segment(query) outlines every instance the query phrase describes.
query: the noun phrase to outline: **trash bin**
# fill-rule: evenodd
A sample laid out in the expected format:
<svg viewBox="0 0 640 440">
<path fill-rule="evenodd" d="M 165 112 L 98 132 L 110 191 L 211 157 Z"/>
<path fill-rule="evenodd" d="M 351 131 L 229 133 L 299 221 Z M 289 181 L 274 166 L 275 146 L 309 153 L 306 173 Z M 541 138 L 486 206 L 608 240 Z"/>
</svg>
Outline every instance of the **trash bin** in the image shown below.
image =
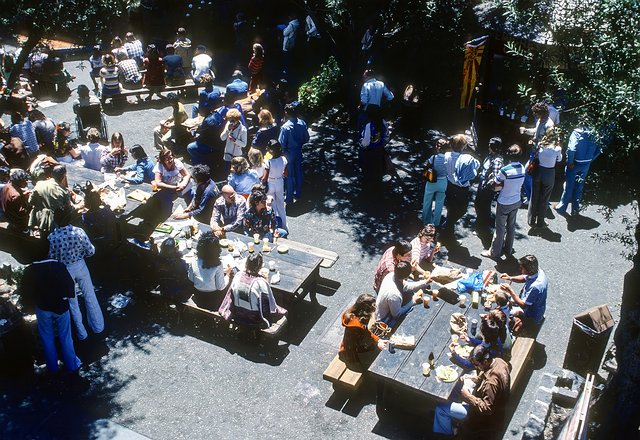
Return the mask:
<svg viewBox="0 0 640 440">
<path fill-rule="evenodd" d="M 614 324 L 614 321 L 607 305 L 600 305 L 587 310 L 580 314 L 575 316 L 564 361 L 564 368 L 585 376 L 589 373 L 597 373 Z"/>
</svg>

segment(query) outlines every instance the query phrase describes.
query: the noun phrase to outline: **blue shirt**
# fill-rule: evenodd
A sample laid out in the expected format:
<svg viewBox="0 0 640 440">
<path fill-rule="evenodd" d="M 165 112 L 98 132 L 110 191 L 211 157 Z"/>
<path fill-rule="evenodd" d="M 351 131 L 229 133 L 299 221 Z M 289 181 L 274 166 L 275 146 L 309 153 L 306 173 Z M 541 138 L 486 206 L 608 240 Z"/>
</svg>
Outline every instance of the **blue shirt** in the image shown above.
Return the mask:
<svg viewBox="0 0 640 440">
<path fill-rule="evenodd" d="M 131 178 L 127 178 L 128 181 L 135 184 L 139 184 L 144 182 L 149 183 L 155 179 L 155 175 L 153 171 L 154 165 L 153 161 L 149 157 L 139 160 L 134 164 L 122 168 L 123 171 L 134 171 L 137 173 Z"/>
<path fill-rule="evenodd" d="M 593 132 L 588 131 L 582 128 L 577 128 L 571 134 L 567 150 L 567 164 L 576 163 L 583 163 L 588 164 L 598 156 L 601 152 L 601 146 L 595 141 Z"/>
<path fill-rule="evenodd" d="M 228 184 L 233 187 L 236 192 L 240 194 L 250 194 L 253 186 L 260 181 L 259 177 L 258 177 L 256 172 L 252 170 L 248 170 L 247 172 L 240 174 L 231 173 L 228 178 Z"/>
<path fill-rule="evenodd" d="M 248 84 L 241 79 L 237 78 L 230 83 L 226 86 L 226 92 L 225 92 L 227 96 L 231 95 L 238 99 L 245 97 L 248 91 Z"/>
<path fill-rule="evenodd" d="M 525 171 L 523 165 L 518 162 L 511 162 L 511 163 L 501 168 L 495 177 L 495 181 L 500 184 L 503 184 L 503 187 L 499 194 L 497 201 L 503 205 L 510 205 L 521 201 L 521 188 L 524 182 L 525 176 Z"/>
<path fill-rule="evenodd" d="M 528 276 L 527 277 L 520 295 L 520 297 L 525 303 L 524 312 L 524 316 L 531 318 L 538 323 L 539 323 L 543 320 L 546 309 L 546 305 L 548 285 L 548 280 L 544 272 L 540 268 L 536 274 Z"/>
<path fill-rule="evenodd" d="M 22 122 L 12 125 L 10 129 L 10 133 L 11 137 L 16 137 L 20 138 L 24 145 L 25 149 L 29 155 L 33 155 L 39 151 L 39 147 L 36 135 L 35 130 L 31 121 L 27 120 L 23 120 Z"/>
<path fill-rule="evenodd" d="M 431 156 L 428 160 L 433 166 L 435 172 L 438 179 L 443 179 L 447 177 L 447 171 L 445 165 L 445 158 L 443 153 L 438 153 Z"/>
<path fill-rule="evenodd" d="M 213 207 L 216 199 L 220 193 L 217 186 L 213 180 L 209 179 L 207 182 L 197 185 L 194 191 L 193 209 L 189 212 L 190 216 L 203 223 L 209 223 L 213 212 Z"/>
<path fill-rule="evenodd" d="M 383 98 L 389 101 L 393 99 L 394 95 L 389 91 L 384 82 L 376 80 L 375 78 L 371 78 L 364 83 L 361 89 L 361 103 L 366 108 L 369 104 L 380 105 Z"/>
<path fill-rule="evenodd" d="M 201 113 L 208 114 L 210 110 L 214 108 L 222 94 L 218 88 L 214 86 L 211 90 L 205 89 L 199 92 L 198 103 L 198 107 Z"/>
<path fill-rule="evenodd" d="M 285 154 L 290 153 L 301 153 L 303 145 L 309 141 L 309 135 L 306 123 L 301 119 L 294 117 L 284 123 L 281 129 L 279 137 L 279 141 L 282 146 L 282 149 Z"/>
<path fill-rule="evenodd" d="M 174 54 L 170 55 L 166 55 L 163 60 L 165 64 L 167 78 L 182 78 L 185 76 L 183 66 L 183 58 L 179 55 Z"/>
<path fill-rule="evenodd" d="M 278 137 L 277 127 L 275 124 L 268 127 L 263 127 L 258 130 L 253 140 L 252 145 L 262 150 L 266 149 L 267 146 L 270 140 L 276 140 Z"/>
<path fill-rule="evenodd" d="M 476 177 L 480 165 L 479 161 L 469 154 L 461 154 L 458 152 L 448 152 L 444 154 L 445 160 L 445 166 L 447 173 L 447 179 L 453 184 L 462 187 L 470 187 L 470 181 Z"/>
</svg>

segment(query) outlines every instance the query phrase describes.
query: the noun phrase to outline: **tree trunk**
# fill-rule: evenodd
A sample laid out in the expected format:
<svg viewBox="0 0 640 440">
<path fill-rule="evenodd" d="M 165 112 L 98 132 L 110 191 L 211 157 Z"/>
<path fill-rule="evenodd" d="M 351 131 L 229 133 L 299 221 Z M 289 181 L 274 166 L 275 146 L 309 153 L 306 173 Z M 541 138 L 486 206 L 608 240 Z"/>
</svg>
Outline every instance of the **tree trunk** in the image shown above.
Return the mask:
<svg viewBox="0 0 640 440">
<path fill-rule="evenodd" d="M 7 81 L 7 89 L 13 90 L 14 86 L 17 82 L 23 66 L 26 61 L 32 50 L 40 41 L 43 36 L 39 33 L 31 32 L 27 40 L 22 47 L 20 54 L 9 77 Z"/>
</svg>

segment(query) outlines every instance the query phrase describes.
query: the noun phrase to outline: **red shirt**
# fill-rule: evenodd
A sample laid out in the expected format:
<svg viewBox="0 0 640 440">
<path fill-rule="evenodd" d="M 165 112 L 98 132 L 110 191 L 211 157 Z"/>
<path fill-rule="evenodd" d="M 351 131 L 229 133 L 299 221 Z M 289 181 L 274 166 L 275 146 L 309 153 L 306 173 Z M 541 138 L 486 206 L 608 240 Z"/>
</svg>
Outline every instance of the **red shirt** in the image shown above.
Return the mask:
<svg viewBox="0 0 640 440">
<path fill-rule="evenodd" d="M 395 261 L 393 255 L 393 250 L 394 246 L 391 246 L 385 251 L 378 264 L 375 271 L 373 287 L 375 292 L 378 293 L 381 284 L 384 277 L 390 272 L 394 271 L 395 267 Z"/>
</svg>

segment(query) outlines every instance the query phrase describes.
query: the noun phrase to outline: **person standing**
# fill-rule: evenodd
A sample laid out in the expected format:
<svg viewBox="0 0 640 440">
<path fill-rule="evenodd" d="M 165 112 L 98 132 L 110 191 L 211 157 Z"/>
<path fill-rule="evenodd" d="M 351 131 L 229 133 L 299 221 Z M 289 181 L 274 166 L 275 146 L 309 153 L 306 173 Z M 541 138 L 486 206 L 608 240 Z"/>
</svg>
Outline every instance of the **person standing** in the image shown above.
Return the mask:
<svg viewBox="0 0 640 440">
<path fill-rule="evenodd" d="M 49 258 L 59 261 L 65 265 L 74 281 L 78 284 L 84 299 L 88 323 L 93 333 L 98 334 L 104 330 L 104 318 L 96 296 L 91 276 L 84 259 L 94 255 L 95 249 L 83 229 L 70 225 L 70 213 L 68 209 L 55 210 L 54 217 L 57 227 L 48 237 L 50 245 L 49 250 Z M 79 307 L 78 298 L 74 297 L 69 299 L 70 310 L 77 336 L 80 341 L 85 340 L 88 336 L 87 332 L 83 323 L 83 317 Z"/>
<path fill-rule="evenodd" d="M 249 91 L 254 92 L 261 84 L 265 87 L 263 72 L 264 66 L 264 47 L 260 44 L 257 43 L 253 45 L 252 52 L 252 56 L 249 62 L 248 66 L 250 74 Z"/>
<path fill-rule="evenodd" d="M 494 177 L 498 175 L 500 170 L 503 166 L 504 162 L 503 158 L 501 154 L 502 148 L 502 140 L 498 137 L 490 138 L 488 147 L 489 153 L 482 163 L 479 175 L 480 180 L 475 200 L 476 222 L 476 232 L 479 234 L 488 234 L 490 231 L 492 202 L 495 198 L 496 193 L 493 186 Z"/>
<path fill-rule="evenodd" d="M 28 226 L 29 214 L 31 207 L 28 202 L 30 191 L 28 188 L 29 175 L 25 170 L 17 169 L 10 173 L 10 182 L 2 185 L 4 186 L 0 190 L 0 217 L 3 217 L 9 224 L 9 229 L 21 232 L 28 232 Z"/>
<path fill-rule="evenodd" d="M 602 152 L 602 145 L 596 141 L 595 133 L 590 129 L 583 127 L 578 127 L 571 134 L 567 150 L 567 157 L 565 171 L 565 181 L 561 198 L 559 203 L 555 206 L 555 210 L 562 215 L 567 214 L 567 209 L 570 204 L 572 209 L 571 215 L 575 216 L 579 214 L 580 208 L 580 201 L 586 178 L 592 161 L 596 159 Z"/>
<path fill-rule="evenodd" d="M 384 82 L 376 79 L 375 72 L 371 69 L 369 69 L 364 72 L 363 79 L 364 80 L 360 94 L 361 108 L 364 112 L 371 105 L 381 106 L 383 100 L 386 101 L 390 101 L 394 99 L 394 95 L 386 86 Z"/>
<path fill-rule="evenodd" d="M 562 151 L 561 147 L 558 143 L 559 139 L 554 129 L 549 129 L 536 148 L 537 148 L 538 165 L 533 176 L 533 183 L 530 202 L 528 209 L 528 225 L 533 228 L 543 228 L 547 226 L 545 219 L 550 197 L 555 183 L 555 165 L 562 160 Z"/>
<path fill-rule="evenodd" d="M 361 133 L 359 153 L 359 160 L 363 174 L 363 189 L 371 196 L 377 199 L 380 197 L 382 179 L 385 173 L 385 152 L 384 148 L 390 138 L 390 133 L 387 122 L 382 117 L 381 111 L 378 106 L 372 105 L 366 111 L 369 122 L 365 124 Z"/>
<path fill-rule="evenodd" d="M 56 346 L 56 333 L 60 344 L 65 369 L 71 373 L 77 373 L 82 361 L 76 356 L 71 333 L 69 303 L 70 299 L 75 299 L 75 288 L 73 279 L 64 264 L 51 259 L 34 262 L 25 268 L 19 290 L 24 302 L 29 305 L 35 307 L 38 330 L 44 351 L 47 368 L 50 373 L 55 373 L 59 371 L 58 362 L 59 357 Z"/>
<path fill-rule="evenodd" d="M 532 106 L 532 111 L 536 120 L 535 128 L 530 128 L 520 127 L 520 133 L 533 137 L 530 141 L 531 146 L 529 157 L 529 161 L 533 161 L 535 156 L 535 150 L 538 144 L 549 128 L 553 128 L 555 125 L 553 121 L 550 117 L 549 108 L 547 104 L 543 102 L 538 102 Z M 523 188 L 527 204 L 531 197 L 532 177 L 528 173 L 525 177 L 525 181 Z"/>
<path fill-rule="evenodd" d="M 511 382 L 508 364 L 502 359 L 494 357 L 489 348 L 479 344 L 473 350 L 470 356 L 471 362 L 478 371 L 478 375 L 464 377 L 476 383 L 475 389 L 471 393 L 464 385 L 459 392 L 464 403 L 453 402 L 436 405 L 433 432 L 451 436 L 454 435 L 452 420 L 464 420 L 465 431 L 472 432 L 479 429 L 483 432 L 490 431 L 497 434 L 503 431 L 506 417 L 506 410 L 509 399 Z"/>
<path fill-rule="evenodd" d="M 268 195 L 273 198 L 273 206 L 276 218 L 280 218 L 280 225 L 283 229 L 288 230 L 287 223 L 285 206 L 284 185 L 284 178 L 288 175 L 287 160 L 282 154 L 282 148 L 278 141 L 272 139 L 267 147 L 267 150 L 271 157 L 265 164 L 265 171 L 261 178 L 263 182 L 268 182 Z"/>
<path fill-rule="evenodd" d="M 287 160 L 288 171 L 288 175 L 286 179 L 286 203 L 292 203 L 295 197 L 300 199 L 303 179 L 302 160 L 302 149 L 304 144 L 308 142 L 310 138 L 306 122 L 297 117 L 297 110 L 294 104 L 287 104 L 284 109 L 287 120 L 282 126 L 278 140 L 282 147 L 283 152 Z"/>
<path fill-rule="evenodd" d="M 468 145 L 468 141 L 466 135 L 462 134 L 456 134 L 451 141 L 451 147 L 452 151 L 445 153 L 445 166 L 448 181 L 447 185 L 445 203 L 447 210 L 447 214 L 446 223 L 443 232 L 444 236 L 454 237 L 456 223 L 465 215 L 470 198 L 470 188 L 471 182 L 477 175 L 480 165 L 479 161 L 469 154 L 464 152 Z"/>
<path fill-rule="evenodd" d="M 289 71 L 291 61 L 296 44 L 297 36 L 300 27 L 300 23 L 295 15 L 291 14 L 289 17 L 289 22 L 283 30 L 283 73 L 286 75 Z"/>
<path fill-rule="evenodd" d="M 38 181 L 34 187 L 29 197 L 29 204 L 33 207 L 29 215 L 29 228 L 39 228 L 41 237 L 44 238 L 53 230 L 56 224 L 54 214 L 59 209 L 72 209 L 71 195 L 67 187 L 67 173 L 64 165 L 55 165 L 51 170 L 50 177 L 43 180 Z"/>
<path fill-rule="evenodd" d="M 425 190 L 423 199 L 422 218 L 424 225 L 431 224 L 436 226 L 440 226 L 442 210 L 444 203 L 447 185 L 447 173 L 445 165 L 445 155 L 443 150 L 448 144 L 447 139 L 439 139 L 436 143 L 435 152 L 428 160 L 429 164 L 434 170 L 437 178 L 436 182 L 431 182 L 427 181 L 425 184 Z M 432 205 L 435 200 L 435 205 L 432 210 Z"/>
<path fill-rule="evenodd" d="M 495 230 L 490 249 L 480 252 L 482 256 L 494 259 L 500 259 L 503 254 L 508 258 L 512 258 L 517 212 L 521 205 L 521 188 L 524 181 L 525 171 L 523 166 L 518 160 L 522 153 L 520 145 L 514 144 L 506 152 L 505 157 L 511 163 L 502 167 L 491 183 L 492 186 L 502 186 L 497 201 L 495 225 Z"/>
<path fill-rule="evenodd" d="M 242 156 L 243 150 L 247 144 L 247 129 L 241 122 L 242 114 L 236 108 L 232 108 L 227 111 L 225 118 L 227 122 L 223 130 L 220 135 L 220 139 L 225 142 L 224 155 L 223 153 L 224 167 L 224 174 L 226 175 L 230 172 L 231 160 L 235 157 Z"/>
</svg>

